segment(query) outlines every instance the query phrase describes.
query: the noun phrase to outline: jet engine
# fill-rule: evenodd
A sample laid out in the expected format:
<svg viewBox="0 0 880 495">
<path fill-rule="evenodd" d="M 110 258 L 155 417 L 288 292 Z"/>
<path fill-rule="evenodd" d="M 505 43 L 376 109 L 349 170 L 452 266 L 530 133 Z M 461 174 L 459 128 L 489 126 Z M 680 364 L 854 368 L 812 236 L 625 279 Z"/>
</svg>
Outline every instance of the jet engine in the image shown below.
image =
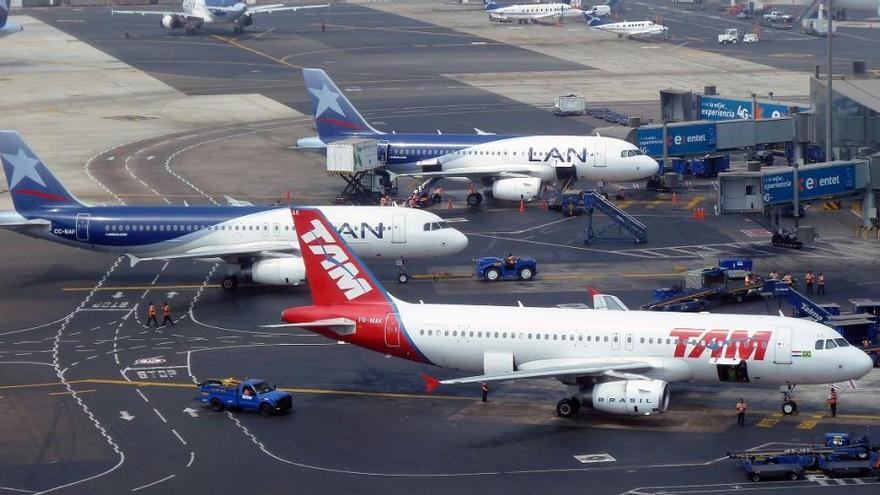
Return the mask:
<svg viewBox="0 0 880 495">
<path fill-rule="evenodd" d="M 243 267 L 243 274 L 250 277 L 254 282 L 263 284 L 274 285 L 299 285 L 306 282 L 306 274 L 304 264 L 302 259 L 297 257 L 290 257 L 286 258 L 276 258 L 257 260 L 248 267 Z"/>
<path fill-rule="evenodd" d="M 524 177 L 520 178 L 509 178 L 496 180 L 492 184 L 492 194 L 497 199 L 511 201 L 531 201 L 539 195 L 541 183 L 541 179 L 534 177 Z"/>
<path fill-rule="evenodd" d="M 582 403 L 599 411 L 621 415 L 645 416 L 655 414 L 661 414 L 667 410 L 669 402 L 668 382 L 660 380 L 635 380 L 604 381 L 593 386 L 592 390 Z"/>
<path fill-rule="evenodd" d="M 171 30 L 176 29 L 182 27 L 182 23 L 178 17 L 171 15 L 164 15 L 161 19 L 160 24 L 165 28 Z"/>
</svg>

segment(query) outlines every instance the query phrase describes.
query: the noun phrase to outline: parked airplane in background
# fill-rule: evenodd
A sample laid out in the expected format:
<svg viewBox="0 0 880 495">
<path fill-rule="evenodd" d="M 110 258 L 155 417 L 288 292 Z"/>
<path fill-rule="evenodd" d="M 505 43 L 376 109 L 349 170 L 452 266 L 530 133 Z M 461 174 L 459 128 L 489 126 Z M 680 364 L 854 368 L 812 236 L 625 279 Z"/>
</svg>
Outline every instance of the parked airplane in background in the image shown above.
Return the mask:
<svg viewBox="0 0 880 495">
<path fill-rule="evenodd" d="M 587 24 L 593 29 L 617 34 L 623 36 L 663 36 L 664 39 L 669 39 L 669 27 L 646 20 L 639 21 L 608 22 L 600 18 L 588 16 L 585 16 Z"/>
<path fill-rule="evenodd" d="M 10 4 L 10 0 L 0 0 L 0 37 L 1 37 L 18 32 L 23 30 L 22 26 L 6 22 L 11 9 Z"/>
<path fill-rule="evenodd" d="M 15 211 L 0 211 L 0 226 L 33 237 L 91 250 L 128 255 L 133 266 L 138 261 L 188 259 L 229 263 L 230 270 L 223 282 L 223 288 L 234 289 L 238 283 L 237 269 L 245 277 L 259 283 L 274 285 L 297 285 L 303 283 L 306 277 L 289 206 L 87 206 L 78 201 L 53 175 L 14 131 L 0 131 L 0 155 Z M 320 208 L 362 256 L 382 259 L 431 258 L 459 252 L 467 246 L 467 237 L 432 213 L 412 208 L 380 207 L 329 206 Z M 402 271 L 402 283 L 408 276 Z"/>
<path fill-rule="evenodd" d="M 491 21 L 504 22 L 511 22 L 516 21 L 520 23 L 557 21 L 567 17 L 578 17 L 584 12 L 565 3 L 543 3 L 527 4 L 499 5 L 493 2 L 490 2 L 486 4 L 486 10 Z"/>
<path fill-rule="evenodd" d="M 295 6 L 288 6 L 281 4 L 250 6 L 238 0 L 183 0 L 182 11 L 115 10 L 111 10 L 113 14 L 152 15 L 162 16 L 160 24 L 167 29 L 171 30 L 179 28 L 184 28 L 188 34 L 194 34 L 205 24 L 234 24 L 233 33 L 243 32 L 244 28 L 252 25 L 254 14 L 267 14 L 307 9 L 328 7 L 330 4 Z"/>
<path fill-rule="evenodd" d="M 588 181 L 624 182 L 649 178 L 659 171 L 658 163 L 643 153 L 634 145 L 623 140 L 598 136 L 549 135 L 518 136 L 489 134 L 479 131 L 475 135 L 449 134 L 382 133 L 369 125 L 322 69 L 303 69 L 305 84 L 311 98 L 318 136 L 297 140 L 298 147 L 320 148 L 331 142 L 352 137 L 370 138 L 378 140 L 379 158 L 389 173 L 430 179 L 445 178 L 464 178 L 479 184 L 498 199 L 513 201 L 531 201 L 539 196 L 541 184 L 571 177 Z M 482 201 L 482 193 L 474 192 L 466 199 L 473 207 Z"/>
<path fill-rule="evenodd" d="M 582 405 L 606 412 L 627 415 L 650 415 L 665 412 L 669 402 L 668 382 L 723 382 L 789 385 L 800 384 L 823 384 L 860 378 L 873 368 L 872 360 L 830 328 L 815 322 L 779 316 L 513 307 L 481 305 L 409 304 L 389 295 L 318 210 L 292 210 L 293 221 L 300 240 L 314 305 L 289 308 L 282 312 L 283 326 L 301 327 L 327 337 L 416 362 L 479 373 L 475 376 L 441 381 L 424 376 L 429 390 L 440 384 L 459 384 L 553 377 L 570 386 L 568 395 L 557 403 L 558 416 L 573 417 Z M 788 396 L 782 410 L 789 414 L 797 408 Z"/>
</svg>

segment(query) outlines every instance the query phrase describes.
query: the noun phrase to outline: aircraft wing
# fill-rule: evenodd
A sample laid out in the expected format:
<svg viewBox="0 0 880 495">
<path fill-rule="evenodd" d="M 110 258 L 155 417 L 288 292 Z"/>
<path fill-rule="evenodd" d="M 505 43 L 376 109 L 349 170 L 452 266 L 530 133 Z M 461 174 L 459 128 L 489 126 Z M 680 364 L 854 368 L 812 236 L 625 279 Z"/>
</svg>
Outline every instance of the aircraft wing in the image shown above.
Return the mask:
<svg viewBox="0 0 880 495">
<path fill-rule="evenodd" d="M 450 170 L 429 172 L 415 172 L 397 175 L 404 176 L 426 178 L 460 177 L 472 179 L 479 179 L 485 177 L 509 178 L 532 177 L 535 171 L 534 166 L 498 165 L 483 165 L 485 166 L 465 167 Z"/>
<path fill-rule="evenodd" d="M 287 6 L 283 4 L 273 4 L 271 5 L 264 5 L 248 7 L 247 12 L 250 13 L 267 13 L 269 14 L 277 12 L 294 11 L 302 10 L 306 9 L 323 8 L 329 7 L 329 4 L 294 6 Z"/>
<path fill-rule="evenodd" d="M 299 244 L 284 242 L 256 242 L 228 245 L 205 246 L 191 250 L 185 253 L 171 255 L 142 258 L 132 254 L 127 254 L 132 267 L 142 261 L 162 261 L 184 259 L 217 258 L 244 257 L 276 258 L 291 257 L 299 253 Z"/>
<path fill-rule="evenodd" d="M 553 359 L 528 362 L 520 365 L 518 370 L 507 373 L 488 374 L 440 381 L 441 384 L 460 384 L 505 381 L 521 379 L 544 378 L 558 378 L 595 377 L 609 376 L 620 378 L 642 379 L 637 373 L 648 371 L 654 367 L 651 363 L 635 360 L 620 360 L 594 359 Z"/>
<path fill-rule="evenodd" d="M 193 15 L 190 13 L 179 11 L 156 11 L 134 10 L 111 10 L 112 15 L 120 14 L 125 15 L 143 15 L 141 16 L 152 15 L 163 16 L 167 15 L 186 18 L 197 19 L 201 19 L 201 17 Z M 221 8 L 211 8 L 215 10 L 224 10 Z"/>
</svg>

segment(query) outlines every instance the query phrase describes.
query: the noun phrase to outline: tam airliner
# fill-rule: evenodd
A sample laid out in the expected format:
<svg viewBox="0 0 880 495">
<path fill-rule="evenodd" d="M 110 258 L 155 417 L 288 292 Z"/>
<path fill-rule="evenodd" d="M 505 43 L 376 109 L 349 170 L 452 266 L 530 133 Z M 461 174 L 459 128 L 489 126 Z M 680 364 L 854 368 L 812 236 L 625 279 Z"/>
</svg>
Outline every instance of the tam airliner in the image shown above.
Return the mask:
<svg viewBox="0 0 880 495">
<path fill-rule="evenodd" d="M 0 227 L 30 236 L 88 250 L 127 255 L 133 265 L 141 261 L 187 259 L 228 264 L 229 270 L 221 285 L 226 289 L 235 289 L 241 276 L 260 284 L 297 286 L 305 281 L 306 275 L 289 206 L 87 206 L 74 197 L 53 175 L 15 131 L 0 131 L 0 155 L 15 211 L 0 211 Z M 419 209 L 395 207 L 323 206 L 321 209 L 361 256 L 372 258 L 408 259 L 437 257 L 459 252 L 468 245 L 467 237 L 436 215 Z M 404 283 L 409 276 L 402 270 L 397 278 Z"/>
<path fill-rule="evenodd" d="M 668 382 L 685 382 L 784 385 L 821 384 L 857 379 L 873 368 L 872 360 L 830 328 L 815 322 L 778 316 L 581 309 L 407 303 L 389 295 L 318 210 L 292 210 L 293 217 L 300 240 L 314 305 L 288 308 L 280 315 L 286 326 L 302 327 L 330 338 L 409 360 L 474 374 L 440 382 L 424 375 L 430 390 L 440 384 L 460 384 L 543 378 L 554 378 L 568 385 L 568 395 L 557 402 L 557 414 L 563 417 L 574 417 L 582 406 L 620 415 L 650 415 L 665 412 L 669 403 Z M 792 413 L 797 407 L 787 394 L 782 411 Z M 600 306 L 626 308 L 618 302 Z"/>
<path fill-rule="evenodd" d="M 504 201 L 529 201 L 538 198 L 542 184 L 570 178 L 589 181 L 629 182 L 648 178 L 658 173 L 659 164 L 633 144 L 619 139 L 599 136 L 559 135 L 497 135 L 479 131 L 475 134 L 432 134 L 399 132 L 387 133 L 378 131 L 367 122 L 322 69 L 303 69 L 304 80 L 311 99 L 318 136 L 299 139 L 296 146 L 304 148 L 321 148 L 332 142 L 348 138 L 376 139 L 378 146 L 378 157 L 385 170 L 393 176 L 403 175 L 428 179 L 448 178 L 469 180 L 483 188 L 483 193 L 475 191 L 468 195 L 467 201 L 470 206 L 481 204 L 484 192 Z"/>
</svg>

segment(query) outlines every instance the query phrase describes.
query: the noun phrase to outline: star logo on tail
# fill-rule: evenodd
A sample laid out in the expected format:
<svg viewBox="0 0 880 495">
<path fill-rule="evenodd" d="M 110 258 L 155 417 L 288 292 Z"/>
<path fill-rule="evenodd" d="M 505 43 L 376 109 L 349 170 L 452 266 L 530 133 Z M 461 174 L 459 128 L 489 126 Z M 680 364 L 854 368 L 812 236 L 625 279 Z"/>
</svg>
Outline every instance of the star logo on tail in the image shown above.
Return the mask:
<svg viewBox="0 0 880 495">
<path fill-rule="evenodd" d="M 9 179 L 9 190 L 15 188 L 17 184 L 26 177 L 45 188 L 46 184 L 35 167 L 40 163 L 38 159 L 28 156 L 20 147 L 17 154 L 6 154 L 0 153 L 0 155 L 13 169 L 11 177 Z"/>
<path fill-rule="evenodd" d="M 315 116 L 316 118 L 320 116 L 329 108 L 341 116 L 345 116 L 345 114 L 337 101 L 340 95 L 335 92 L 333 92 L 325 83 L 321 89 L 308 88 L 309 92 L 316 98 L 318 99 Z"/>
</svg>

